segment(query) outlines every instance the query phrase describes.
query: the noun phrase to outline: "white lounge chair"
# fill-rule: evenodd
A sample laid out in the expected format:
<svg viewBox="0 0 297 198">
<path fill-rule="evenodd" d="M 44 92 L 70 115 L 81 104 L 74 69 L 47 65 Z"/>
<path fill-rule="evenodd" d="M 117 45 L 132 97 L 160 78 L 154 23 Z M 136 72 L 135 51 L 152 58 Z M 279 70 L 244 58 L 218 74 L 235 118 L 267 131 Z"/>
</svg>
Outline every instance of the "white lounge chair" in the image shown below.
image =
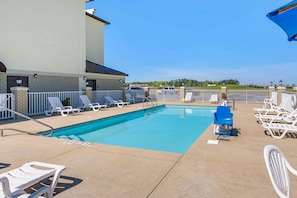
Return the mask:
<svg viewBox="0 0 297 198">
<path fill-rule="evenodd" d="M 263 104 L 263 108 L 272 108 L 273 106 L 277 106 L 277 104 L 275 100 L 276 99 L 270 98 L 271 99 L 266 98 L 265 100 L 264 98 Z"/>
<path fill-rule="evenodd" d="M 39 198 L 42 194 L 43 196 L 41 197 L 48 198 L 52 198 L 53 196 L 53 194 L 51 188 L 46 186 L 43 187 L 31 194 L 26 193 L 24 190 L 19 190 L 14 193 L 13 194 L 10 190 L 10 186 L 9 181 L 6 177 L 2 176 L 0 176 L 0 184 L 2 183 L 2 191 L 3 194 L 1 194 L 1 186 L 0 189 L 0 195 L 1 197 L 10 198 L 18 197 L 25 198 Z"/>
<path fill-rule="evenodd" d="M 110 96 L 104 96 L 106 100 L 106 104 L 109 106 L 115 106 L 122 107 L 129 104 L 129 102 L 125 102 L 121 100 L 115 100 Z"/>
<path fill-rule="evenodd" d="M 10 194 L 15 195 L 24 193 L 24 191 L 23 190 L 30 187 L 35 184 L 39 183 L 41 181 L 50 177 L 53 177 L 50 186 L 51 191 L 54 192 L 55 189 L 62 171 L 63 171 L 67 168 L 64 166 L 46 163 L 44 162 L 29 162 L 20 167 L 1 174 L 0 175 L 0 179 L 1 177 L 3 182 L 4 180 L 4 187 L 2 182 L 2 185 L 0 188 L 0 197 L 4 197 L 5 193 L 12 193 Z M 9 192 L 8 189 L 7 184 L 6 186 L 8 180 L 9 185 Z"/>
<path fill-rule="evenodd" d="M 102 108 L 107 108 L 107 105 L 101 105 L 98 103 L 91 103 L 91 102 L 88 97 L 87 95 L 80 95 L 80 98 L 83 104 L 83 109 L 92 109 L 94 111 L 98 111 Z"/>
<path fill-rule="evenodd" d="M 277 106 L 277 93 L 275 92 L 273 92 L 271 98 L 265 98 L 263 102 L 263 108 L 270 108 L 274 106 Z"/>
<path fill-rule="evenodd" d="M 219 102 L 218 95 L 216 94 L 212 94 L 209 100 L 210 103 L 218 103 Z"/>
<path fill-rule="evenodd" d="M 289 177 L 288 170 L 294 175 L 297 176 L 297 170 L 292 167 L 281 150 L 277 147 L 272 145 L 266 145 L 264 149 L 264 156 L 265 162 L 270 179 L 273 187 L 279 197 L 284 198 L 289 198 L 290 196 L 290 181 Z"/>
<path fill-rule="evenodd" d="M 271 135 L 273 138 L 280 139 L 284 138 L 287 133 L 290 132 L 297 133 L 297 118 L 294 122 L 290 123 L 280 123 L 264 122 L 263 121 L 262 126 L 265 130 L 266 129 L 268 130 L 264 132 L 266 133 L 267 132 L 269 133 L 266 135 Z"/>
<path fill-rule="evenodd" d="M 80 112 L 80 109 L 78 108 L 72 108 L 72 106 L 63 106 L 63 105 L 58 97 L 48 97 L 48 100 L 50 104 L 50 110 L 46 110 L 45 112 L 46 116 L 50 116 L 55 112 L 59 113 L 63 116 L 68 116 L 70 112 L 74 114 Z"/>
<path fill-rule="evenodd" d="M 258 120 L 259 119 L 258 123 L 269 122 L 273 123 L 274 122 L 281 122 L 290 123 L 294 122 L 297 118 L 297 109 L 293 110 L 295 111 L 289 112 L 280 112 L 276 114 L 263 114 L 265 115 L 259 114 L 255 114 L 255 116 Z"/>
<path fill-rule="evenodd" d="M 269 108 L 253 108 L 255 112 L 256 110 L 257 112 L 256 114 L 262 115 L 275 114 L 287 112 L 287 110 L 285 108 L 286 104 L 288 100 L 289 99 L 284 99 L 286 100 L 283 100 L 279 106 L 272 106 Z"/>
<path fill-rule="evenodd" d="M 187 92 L 185 97 L 184 102 L 193 102 L 192 96 L 192 92 Z"/>
<path fill-rule="evenodd" d="M 131 102 L 135 103 L 135 99 L 131 94 L 127 93 L 125 94 L 126 98 L 126 102 L 127 100 L 130 104 Z"/>
</svg>

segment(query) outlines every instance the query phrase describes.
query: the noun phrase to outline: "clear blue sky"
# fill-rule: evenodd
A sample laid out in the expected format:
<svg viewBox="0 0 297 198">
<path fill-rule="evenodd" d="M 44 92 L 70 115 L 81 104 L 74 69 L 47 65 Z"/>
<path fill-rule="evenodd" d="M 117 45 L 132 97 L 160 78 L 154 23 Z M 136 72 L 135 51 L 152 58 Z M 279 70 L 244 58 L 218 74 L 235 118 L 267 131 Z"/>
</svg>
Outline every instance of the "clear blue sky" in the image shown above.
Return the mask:
<svg viewBox="0 0 297 198">
<path fill-rule="evenodd" d="M 228 79 L 236 79 L 242 84 L 248 84 L 269 85 L 271 81 L 277 84 L 281 79 L 287 85 L 297 84 L 297 41 L 288 42 L 284 31 L 266 17 L 267 13 L 289 2 L 289 0 L 269 0 L 265 1 L 253 0 L 246 1 L 224 0 L 203 1 L 193 0 L 149 0 L 145 1 L 133 0 L 97 0 L 86 4 L 86 8 L 96 8 L 95 15 L 112 23 L 105 27 L 105 55 L 104 65 L 129 74 L 126 80 L 127 82 L 140 81 L 166 81 L 184 78 L 202 81 L 208 80 L 217 81 Z"/>
</svg>

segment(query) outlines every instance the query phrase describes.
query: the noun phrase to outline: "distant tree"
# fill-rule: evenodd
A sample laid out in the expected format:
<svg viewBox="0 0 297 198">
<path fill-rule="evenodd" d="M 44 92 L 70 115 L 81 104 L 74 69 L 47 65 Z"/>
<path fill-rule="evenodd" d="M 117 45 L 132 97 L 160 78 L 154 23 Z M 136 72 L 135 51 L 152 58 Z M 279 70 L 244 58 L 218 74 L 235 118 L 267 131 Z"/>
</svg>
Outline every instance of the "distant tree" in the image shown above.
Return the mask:
<svg viewBox="0 0 297 198">
<path fill-rule="evenodd" d="M 229 79 L 218 81 L 211 81 L 207 80 L 203 81 L 199 81 L 194 79 L 190 79 L 182 78 L 183 79 L 178 79 L 167 81 L 161 81 L 143 82 L 130 82 L 126 84 L 146 84 L 150 86 L 156 87 L 173 86 L 178 87 L 182 86 L 191 87 L 204 87 L 208 85 L 209 84 L 223 85 L 224 84 L 232 84 L 239 85 L 239 81 L 235 79 Z M 256 85 L 251 85 L 254 86 Z"/>
<path fill-rule="evenodd" d="M 227 80 L 223 80 L 219 81 L 219 84 L 232 84 L 239 85 L 240 84 L 238 80 L 234 79 L 225 79 Z"/>
</svg>

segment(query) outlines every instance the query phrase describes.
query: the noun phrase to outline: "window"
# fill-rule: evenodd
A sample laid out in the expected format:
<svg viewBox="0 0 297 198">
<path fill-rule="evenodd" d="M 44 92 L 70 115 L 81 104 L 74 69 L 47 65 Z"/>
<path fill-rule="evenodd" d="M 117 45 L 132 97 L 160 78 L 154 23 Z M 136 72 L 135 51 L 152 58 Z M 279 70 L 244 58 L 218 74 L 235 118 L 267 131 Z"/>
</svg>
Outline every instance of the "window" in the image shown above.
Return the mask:
<svg viewBox="0 0 297 198">
<path fill-rule="evenodd" d="M 87 82 L 87 87 L 92 87 L 92 91 L 95 91 L 96 89 L 96 80 L 89 80 L 85 81 Z"/>
</svg>

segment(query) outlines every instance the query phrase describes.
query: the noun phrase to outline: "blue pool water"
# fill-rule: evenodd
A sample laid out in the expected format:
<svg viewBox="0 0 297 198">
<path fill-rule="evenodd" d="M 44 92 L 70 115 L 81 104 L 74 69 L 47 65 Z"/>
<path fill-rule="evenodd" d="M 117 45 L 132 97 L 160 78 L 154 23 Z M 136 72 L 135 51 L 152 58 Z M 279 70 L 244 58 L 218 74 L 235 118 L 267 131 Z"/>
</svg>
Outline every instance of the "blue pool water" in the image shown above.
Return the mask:
<svg viewBox="0 0 297 198">
<path fill-rule="evenodd" d="M 98 120 L 55 130 L 53 135 L 54 137 L 98 143 L 153 150 L 180 153 L 185 153 L 197 139 L 206 129 L 212 123 L 213 117 L 214 107 L 173 106 L 162 106 L 145 110 L 141 110 L 134 112 Z"/>
</svg>

